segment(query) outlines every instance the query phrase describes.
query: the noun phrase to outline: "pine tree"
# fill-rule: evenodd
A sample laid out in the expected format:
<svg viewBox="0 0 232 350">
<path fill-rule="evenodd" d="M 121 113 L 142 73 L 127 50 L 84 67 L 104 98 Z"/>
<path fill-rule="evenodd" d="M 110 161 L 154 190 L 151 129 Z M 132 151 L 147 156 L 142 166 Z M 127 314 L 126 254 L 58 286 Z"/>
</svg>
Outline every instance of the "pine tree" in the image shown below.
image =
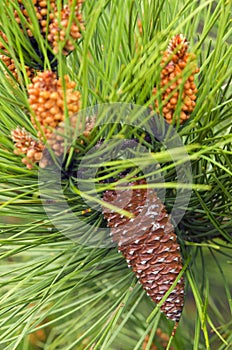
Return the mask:
<svg viewBox="0 0 232 350">
<path fill-rule="evenodd" d="M 232 346 L 231 317 L 231 172 L 231 37 L 230 2 L 224 0 L 194 1 L 188 2 L 137 0 L 104 0 L 66 1 L 2 0 L 0 15 L 0 159 L 0 231 L 1 235 L 0 294 L 0 348 L 7 350 L 99 349 L 103 350 L 196 349 L 228 349 Z M 124 242 L 123 229 L 124 225 L 131 240 Z M 175 333 L 173 321 L 180 323 Z M 152 212 L 156 205 L 158 214 Z"/>
</svg>

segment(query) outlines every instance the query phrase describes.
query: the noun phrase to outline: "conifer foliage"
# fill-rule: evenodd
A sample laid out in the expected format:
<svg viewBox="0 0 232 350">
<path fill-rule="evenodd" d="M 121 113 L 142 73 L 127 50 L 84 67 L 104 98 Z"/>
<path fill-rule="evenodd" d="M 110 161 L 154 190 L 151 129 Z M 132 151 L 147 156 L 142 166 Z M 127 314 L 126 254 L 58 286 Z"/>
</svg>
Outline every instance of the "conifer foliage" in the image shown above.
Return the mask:
<svg viewBox="0 0 232 350">
<path fill-rule="evenodd" d="M 194 1 L 122 0 L 1 0 L 0 11 L 0 297 L 0 348 L 5 350 L 135 350 L 230 349 L 232 345 L 231 316 L 231 263 L 232 259 L 231 176 L 231 53 L 231 1 L 221 0 Z"/>
</svg>

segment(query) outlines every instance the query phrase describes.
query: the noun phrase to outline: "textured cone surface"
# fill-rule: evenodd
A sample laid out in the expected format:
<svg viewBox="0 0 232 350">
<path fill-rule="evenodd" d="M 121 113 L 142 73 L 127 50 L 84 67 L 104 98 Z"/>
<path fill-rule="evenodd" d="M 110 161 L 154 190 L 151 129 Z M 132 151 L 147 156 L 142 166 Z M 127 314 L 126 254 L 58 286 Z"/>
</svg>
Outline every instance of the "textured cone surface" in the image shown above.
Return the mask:
<svg viewBox="0 0 232 350">
<path fill-rule="evenodd" d="M 110 190 L 105 192 L 103 197 L 104 201 L 125 210 L 134 215 L 131 219 L 107 208 L 103 210 L 104 216 L 111 230 L 112 240 L 118 245 L 118 249 L 125 256 L 128 266 L 132 268 L 143 287 L 154 302 L 158 303 L 169 289 L 172 285 L 182 268 L 182 259 L 180 253 L 180 248 L 174 230 L 164 206 L 153 189 L 131 189 L 132 186 L 147 184 L 143 179 L 129 184 L 125 190 Z M 184 281 L 182 277 L 161 307 L 166 316 L 174 321 L 178 322 L 180 318 L 184 301 Z"/>
</svg>

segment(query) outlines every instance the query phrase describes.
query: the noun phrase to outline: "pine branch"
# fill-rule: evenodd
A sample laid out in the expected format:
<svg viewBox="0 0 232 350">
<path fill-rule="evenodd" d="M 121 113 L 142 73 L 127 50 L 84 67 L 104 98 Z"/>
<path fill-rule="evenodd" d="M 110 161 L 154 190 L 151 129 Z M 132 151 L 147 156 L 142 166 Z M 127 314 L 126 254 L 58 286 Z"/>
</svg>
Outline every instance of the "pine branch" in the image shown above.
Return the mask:
<svg viewBox="0 0 232 350">
<path fill-rule="evenodd" d="M 90 1 L 43 2 L 45 7 L 31 1 L 13 1 L 3 0 L 0 15 L 0 107 L 0 164 L 0 242 L 1 246 L 0 283 L 0 346 L 6 350 L 57 349 L 88 349 L 133 350 L 164 348 L 159 335 L 165 333 L 169 338 L 169 349 L 229 349 L 232 343 L 230 266 L 232 261 L 231 248 L 231 138 L 231 39 L 230 2 L 223 0 L 165 2 L 144 0 Z M 171 213 L 176 204 L 185 214 L 177 226 L 173 215 L 173 224 L 180 243 L 184 262 L 188 267 L 184 274 L 186 281 L 186 301 L 175 337 L 170 337 L 174 324 L 159 312 L 162 304 L 157 307 L 146 295 L 121 255 L 112 244 L 101 207 L 103 194 L 116 188 L 127 189 L 127 181 L 145 178 L 149 179 L 148 188 L 155 189 L 164 202 L 167 212 Z M 27 169 L 15 152 L 11 133 L 18 128 L 38 142 L 44 121 L 32 122 L 32 110 L 28 90 L 34 75 L 39 76 L 48 70 L 60 82 L 63 101 L 61 119 L 65 121 L 53 134 L 65 144 L 58 156 L 52 147 L 46 144 L 46 151 L 51 159 L 50 167 L 40 168 L 38 161 L 32 169 Z M 194 80 L 197 88 L 196 104 L 186 123 L 167 126 L 164 122 L 162 110 L 168 85 L 161 86 L 162 58 L 172 37 L 180 34 L 184 35 L 200 69 Z M 69 95 L 65 78 L 66 74 L 81 99 L 82 110 L 73 124 L 69 114 Z M 193 67 L 188 63 L 178 88 L 180 92 Z M 156 86 L 159 114 L 154 113 L 155 98 L 152 92 Z M 83 129 L 89 117 L 94 122 L 88 130 Z M 183 199 L 191 190 L 191 198 L 187 205 Z M 42 8 L 47 9 L 47 17 L 40 18 Z M 61 191 L 57 194 L 56 187 L 59 182 Z M 119 214 L 121 209 L 116 206 L 114 210 Z M 177 195 L 182 199 L 176 203 Z M 104 158 L 107 153 L 111 158 Z"/>
</svg>

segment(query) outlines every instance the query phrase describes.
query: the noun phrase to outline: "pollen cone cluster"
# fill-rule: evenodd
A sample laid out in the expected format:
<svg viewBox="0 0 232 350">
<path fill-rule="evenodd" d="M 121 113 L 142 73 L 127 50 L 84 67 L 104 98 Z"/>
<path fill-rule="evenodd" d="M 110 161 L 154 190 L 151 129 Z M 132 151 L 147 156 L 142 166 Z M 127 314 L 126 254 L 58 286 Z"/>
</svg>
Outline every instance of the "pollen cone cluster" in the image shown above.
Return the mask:
<svg viewBox="0 0 232 350">
<path fill-rule="evenodd" d="M 40 131 L 40 126 L 47 139 L 53 133 L 53 129 L 57 127 L 65 119 L 65 105 L 67 108 L 68 116 L 78 112 L 80 108 L 80 93 L 75 90 L 76 84 L 75 82 L 69 80 L 67 76 L 64 77 L 65 81 L 65 93 L 64 91 L 61 77 L 57 80 L 56 74 L 50 71 L 45 71 L 43 72 L 39 72 L 37 76 L 32 79 L 32 83 L 28 86 L 29 102 L 31 108 L 35 116 L 30 117 L 34 126 L 38 131 L 38 137 L 42 138 L 43 136 Z"/>
<path fill-rule="evenodd" d="M 11 73 L 14 77 L 17 81 L 18 79 L 18 75 L 14 60 L 10 56 L 10 54 L 9 54 L 4 46 L 4 45 L 0 40 L 0 49 L 4 51 L 6 53 L 0 53 L 0 59 Z M 26 73 L 28 77 L 29 78 L 33 77 L 34 73 L 34 69 L 31 68 L 27 66 L 25 66 Z M 2 31 L 0 31 L 0 35 L 7 43 L 7 39 L 5 35 Z"/>
<path fill-rule="evenodd" d="M 79 122 L 79 118 L 76 114 L 80 109 L 80 93 L 75 90 L 76 83 L 72 81 L 66 76 L 64 78 L 64 85 L 61 78 L 57 79 L 56 74 L 51 71 L 38 72 L 40 73 L 32 79 L 32 83 L 28 87 L 29 103 L 32 110 L 31 121 L 36 130 L 39 141 L 35 141 L 30 135 L 26 133 L 24 129 L 17 129 L 12 131 L 12 139 L 16 144 L 16 154 L 25 154 L 26 158 L 22 160 L 28 168 L 32 168 L 33 164 L 40 162 L 40 167 L 46 167 L 49 162 L 45 157 L 41 160 L 44 144 L 47 142 L 58 157 L 64 152 L 64 146 L 65 124 L 64 122 L 66 109 L 67 107 L 67 113 L 70 118 L 70 127 L 72 131 L 72 135 L 75 135 L 76 126 L 78 125 L 80 134 L 88 137 L 95 124 L 95 118 L 86 118 L 85 124 Z"/>
<path fill-rule="evenodd" d="M 69 130 L 71 131 L 66 137 L 65 132 L 65 122 L 61 122 L 58 127 L 54 132 L 48 139 L 48 143 L 53 150 L 56 155 L 59 156 L 63 154 L 64 153 L 65 143 L 65 135 L 66 139 L 70 140 L 69 144 L 71 144 L 71 140 L 73 140 L 75 136 L 76 133 L 77 137 L 77 143 L 83 144 L 84 140 L 78 140 L 78 134 L 85 137 L 86 138 L 88 138 L 91 132 L 95 125 L 96 118 L 94 117 L 86 117 L 85 121 L 81 122 L 79 118 L 79 115 L 75 115 L 70 118 L 69 123 Z"/>
<path fill-rule="evenodd" d="M 175 111 L 177 108 L 179 98 L 180 100 L 180 113 L 176 117 L 177 121 L 179 118 L 180 124 L 181 124 L 188 120 L 192 111 L 194 110 L 197 90 L 194 80 L 194 75 L 200 71 L 196 68 L 195 59 L 195 55 L 191 53 L 187 53 L 188 45 L 186 38 L 181 34 L 180 34 L 173 37 L 170 42 L 167 49 L 163 54 L 161 63 L 162 69 L 161 73 L 162 105 L 162 114 L 168 123 L 172 123 Z M 158 109 L 157 88 L 153 88 L 153 93 L 155 96 L 155 104 Z"/>
<path fill-rule="evenodd" d="M 34 164 L 39 162 L 42 157 L 42 152 L 43 154 L 44 147 L 43 143 L 34 139 L 30 134 L 26 132 L 24 128 L 20 129 L 18 126 L 16 129 L 11 131 L 11 135 L 12 139 L 15 143 L 15 148 L 14 153 L 17 155 L 25 155 L 25 156 L 22 160 L 22 162 L 26 165 L 28 169 L 32 169 Z"/>
<path fill-rule="evenodd" d="M 163 332 L 161 328 L 157 328 L 156 335 L 155 333 L 155 338 L 157 345 L 153 343 L 150 348 L 150 350 L 153 350 L 166 349 L 167 346 L 169 341 L 169 335 Z M 146 348 L 148 344 L 149 340 L 149 336 L 147 335 L 142 346 L 142 350 L 146 350 Z M 172 348 L 171 346 L 170 350 L 174 350 L 173 346 Z"/>
<path fill-rule="evenodd" d="M 75 0 L 69 0 L 68 4 L 64 5 L 60 12 L 58 9 L 56 0 L 34 0 L 33 2 L 36 15 L 40 28 L 41 34 L 45 37 L 47 34 L 47 38 L 50 45 L 54 50 L 56 54 L 58 51 L 58 46 L 59 42 L 63 42 L 63 54 L 67 54 L 74 49 L 73 42 L 77 39 L 81 37 L 81 30 L 84 29 L 81 11 L 81 6 L 84 0 L 77 0 L 73 12 L 72 8 Z M 28 13 L 27 9 L 24 5 L 26 1 L 18 0 L 19 5 L 21 13 L 25 16 L 25 22 L 31 25 L 31 19 Z M 25 23 L 21 23 L 21 19 L 18 10 L 14 10 L 14 15 L 17 21 L 21 27 L 25 27 Z M 33 38 L 33 34 L 31 30 L 27 24 L 26 25 L 27 33 L 29 37 Z"/>
<path fill-rule="evenodd" d="M 51 22 L 54 18 L 54 10 L 56 7 L 56 0 L 33 0 L 33 3 L 36 16 L 40 27 L 41 33 L 45 34 L 47 30 L 47 24 Z M 19 7 L 21 11 L 21 14 L 23 14 L 25 18 L 25 22 L 26 22 L 31 25 L 31 19 L 28 13 L 27 8 L 23 5 L 25 4 L 25 0 L 18 0 Z M 25 24 L 26 23 L 21 23 L 21 19 L 19 14 L 17 10 L 15 8 L 14 12 L 14 16 L 15 16 L 17 22 L 21 25 Z M 33 34 L 26 24 L 27 29 L 27 33 L 32 38 Z"/>
<path fill-rule="evenodd" d="M 17 81 L 18 79 L 18 75 L 16 67 L 13 59 L 7 55 L 1 54 L 0 55 L 0 59 L 11 73 L 14 77 Z M 27 78 L 32 78 L 34 75 L 34 70 L 27 66 L 25 66 L 26 74 L 29 77 Z"/>
<path fill-rule="evenodd" d="M 164 206 L 153 189 L 133 189 L 132 186 L 141 185 L 146 185 L 146 180 L 137 180 L 129 184 L 125 190 L 109 190 L 104 193 L 103 200 L 107 203 L 112 204 L 131 213 L 133 217 L 129 218 L 105 207 L 103 213 L 108 225 L 111 229 L 112 240 L 118 245 L 118 250 L 123 254 L 126 259 L 128 266 L 132 268 L 142 286 L 153 301 L 159 303 L 176 279 L 182 268 L 182 259 L 180 253 L 180 247 L 168 214 L 167 213 Z M 174 289 L 169 295 L 161 307 L 161 311 L 170 319 L 178 323 L 181 315 L 184 301 L 184 280 L 181 278 Z"/>
<path fill-rule="evenodd" d="M 51 42 L 54 52 L 56 53 L 58 52 L 59 42 L 63 42 L 64 45 L 63 50 L 63 54 L 67 54 L 74 49 L 73 42 L 82 36 L 80 31 L 84 29 L 81 11 L 81 6 L 84 0 L 77 0 L 76 5 L 74 9 L 74 13 L 72 15 L 72 6 L 73 0 L 71 0 L 68 5 L 64 5 L 60 15 L 57 12 L 54 18 L 49 27 L 48 41 Z M 73 16 L 72 22 L 69 30 L 69 34 L 67 39 L 68 26 L 69 27 L 72 16 Z"/>
</svg>

